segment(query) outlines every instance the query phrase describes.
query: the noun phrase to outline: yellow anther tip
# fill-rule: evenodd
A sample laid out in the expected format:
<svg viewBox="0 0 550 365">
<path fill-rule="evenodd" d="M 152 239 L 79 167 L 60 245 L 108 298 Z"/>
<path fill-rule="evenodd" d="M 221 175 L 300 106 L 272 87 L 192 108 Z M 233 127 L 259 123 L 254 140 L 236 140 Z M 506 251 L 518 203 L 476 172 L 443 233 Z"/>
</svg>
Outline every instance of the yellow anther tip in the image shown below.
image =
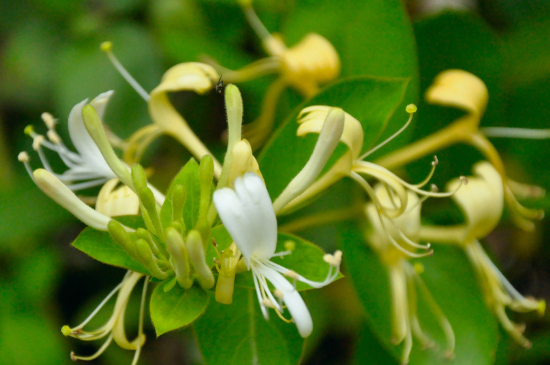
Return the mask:
<svg viewBox="0 0 550 365">
<path fill-rule="evenodd" d="M 415 263 L 413 267 L 417 274 L 422 274 L 425 270 L 424 266 L 420 263 L 416 262 L 418 263 Z"/>
<path fill-rule="evenodd" d="M 34 128 L 33 125 L 29 125 L 25 127 L 24 132 L 25 134 L 30 135 L 34 132 Z"/>
<path fill-rule="evenodd" d="M 417 109 L 416 105 L 412 104 L 410 104 L 406 106 L 406 112 L 411 114 L 416 112 L 417 110 Z"/>
<path fill-rule="evenodd" d="M 284 244 L 285 250 L 290 251 L 294 251 L 296 246 L 294 241 L 290 240 L 288 240 L 284 242 Z"/>
<path fill-rule="evenodd" d="M 544 314 L 546 310 L 546 301 L 544 300 L 540 300 L 539 303 L 538 311 L 541 316 L 544 315 Z"/>
<path fill-rule="evenodd" d="M 109 52 L 111 51 L 113 46 L 112 42 L 108 41 L 104 41 L 106 42 L 102 42 L 100 46 L 101 51 L 105 52 Z"/>
<path fill-rule="evenodd" d="M 72 332 L 71 328 L 67 325 L 64 325 L 61 330 L 62 334 L 65 336 L 69 336 Z"/>
</svg>

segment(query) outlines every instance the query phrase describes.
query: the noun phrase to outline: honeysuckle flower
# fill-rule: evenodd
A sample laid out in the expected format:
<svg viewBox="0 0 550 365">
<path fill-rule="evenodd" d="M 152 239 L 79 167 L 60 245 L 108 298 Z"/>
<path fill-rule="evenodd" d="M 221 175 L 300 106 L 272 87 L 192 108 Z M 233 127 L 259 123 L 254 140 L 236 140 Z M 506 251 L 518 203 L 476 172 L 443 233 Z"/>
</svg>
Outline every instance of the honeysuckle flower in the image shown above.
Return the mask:
<svg viewBox="0 0 550 365">
<path fill-rule="evenodd" d="M 269 33 L 255 13 L 250 0 L 239 1 L 250 24 L 259 37 L 269 57 L 257 61 L 237 71 L 228 70 L 218 65 L 213 60 L 208 60 L 218 71 L 226 82 L 238 83 L 273 73 L 278 73 L 280 77 L 269 88 L 264 98 L 261 114 L 255 122 L 244 126 L 244 137 L 248 139 L 254 149 L 259 148 L 272 131 L 277 102 L 282 91 L 288 86 L 293 87 L 305 96 L 310 97 L 317 93 L 320 85 L 336 79 L 340 73 L 341 63 L 337 52 L 334 47 L 327 39 L 316 33 L 309 33 L 297 44 L 292 47 L 288 48 L 280 38 Z"/>
<path fill-rule="evenodd" d="M 90 102 L 86 99 L 74 106 L 69 114 L 68 123 L 68 128 L 71 141 L 78 153 L 69 150 L 56 132 L 56 121 L 50 113 L 43 113 L 42 118 L 48 129 L 47 135 L 48 141 L 44 136 L 37 134 L 32 126 L 28 126 L 24 131 L 33 138 L 33 148 L 38 154 L 45 169 L 54 174 L 72 190 L 79 190 L 103 184 L 116 176 L 110 168 L 84 126 L 82 115 L 82 108 L 88 104 L 93 106 L 101 118 L 114 91 L 108 91 L 99 95 Z M 56 152 L 69 169 L 59 175 L 53 171 L 42 147 L 49 149 Z M 25 165 L 28 172 L 32 177 L 32 172 L 28 158 L 22 161 Z"/>
<path fill-rule="evenodd" d="M 98 212 L 110 217 L 126 215 L 137 215 L 139 212 L 140 203 L 138 197 L 128 186 L 124 185 L 119 186 L 119 179 L 112 179 L 103 185 L 97 197 L 95 208 Z"/>
<path fill-rule="evenodd" d="M 445 354 L 446 358 L 452 358 L 454 353 L 455 341 L 454 333 L 449 322 L 433 298 L 419 275 L 419 266 L 414 267 L 408 260 L 410 257 L 395 247 L 401 246 L 413 249 L 427 249 L 416 242 L 420 239 L 421 202 L 415 193 L 408 191 L 407 207 L 401 215 L 392 219 L 382 215 L 375 203 L 367 203 L 366 214 L 371 227 L 367 235 L 367 241 L 377 254 L 387 270 L 389 275 L 392 304 L 392 341 L 395 345 L 405 342 L 401 358 L 401 364 L 407 364 L 413 343 L 413 337 L 425 348 L 433 347 L 436 343 L 423 333 L 417 313 L 417 291 L 420 291 L 445 335 L 447 344 Z M 378 184 L 374 188 L 376 198 L 380 204 L 387 206 L 392 205 L 396 197 L 390 197 L 391 192 L 382 185 Z"/>
<path fill-rule="evenodd" d="M 325 280 L 321 282 L 315 282 L 307 279 L 296 273 L 270 261 L 272 257 L 287 253 L 275 253 L 277 238 L 277 222 L 271 201 L 264 183 L 258 175 L 248 172 L 234 181 L 234 188 L 223 188 L 214 192 L 214 203 L 222 221 L 244 258 L 247 267 L 252 273 L 259 303 L 265 319 L 269 319 L 268 308 L 272 308 L 282 317 L 284 303 L 297 327 L 298 331 L 303 338 L 309 336 L 313 328 L 311 316 L 303 300 L 293 284 L 288 281 L 284 276 L 303 282 L 315 288 L 320 288 L 332 282 L 338 275 L 341 258 L 341 254 L 338 250 L 334 255 L 326 255 L 325 261 L 331 265 L 330 269 Z M 267 280 L 276 288 L 273 294 L 268 286 Z"/>
<path fill-rule="evenodd" d="M 121 75 L 148 104 L 151 118 L 154 123 L 138 130 L 129 138 L 125 146 L 124 159 L 130 165 L 138 163 L 147 147 L 162 134 L 168 134 L 177 140 L 199 160 L 205 155 L 211 156 L 214 160 L 216 178 L 220 176 L 221 166 L 213 155 L 193 132 L 183 117 L 173 106 L 168 97 L 168 92 L 185 91 L 193 91 L 199 94 L 203 94 L 211 90 L 217 83 L 219 76 L 214 68 L 208 65 L 194 62 L 178 64 L 169 69 L 163 76 L 160 84 L 149 93 L 143 89 L 119 61 L 112 51 L 113 46 L 111 42 L 103 42 L 100 47 L 102 51 L 106 53 L 110 60 Z"/>
<path fill-rule="evenodd" d="M 136 272 L 128 271 L 121 283 L 111 291 L 86 320 L 79 325 L 72 328 L 65 326 L 62 329 L 62 333 L 66 336 L 73 337 L 85 341 L 93 341 L 108 337 L 104 343 L 93 355 L 87 356 L 77 356 L 73 351 L 70 358 L 74 361 L 81 360 L 90 361 L 95 359 L 101 355 L 108 347 L 114 338 L 115 343 L 123 349 L 136 351 L 131 365 L 137 364 L 141 351 L 141 349 L 145 342 L 145 335 L 143 332 L 143 322 L 145 302 L 148 283 L 148 277 L 144 281 L 139 320 L 138 334 L 133 341 L 128 341 L 124 327 L 125 314 L 132 291 L 137 283 L 144 275 Z M 109 300 L 118 293 L 114 308 L 112 314 L 105 324 L 93 331 L 86 331 L 83 329 L 95 316 Z"/>
<path fill-rule="evenodd" d="M 447 70 L 437 76 L 433 84 L 426 92 L 426 100 L 433 104 L 453 107 L 463 110 L 468 113 L 444 128 L 423 139 L 411 144 L 376 161 L 379 165 L 389 168 L 394 168 L 408 163 L 457 143 L 464 143 L 475 147 L 491 163 L 501 176 L 504 192 L 505 201 L 510 209 L 514 222 L 520 227 L 527 230 L 535 229 L 532 220 L 543 218 L 543 211 L 528 209 L 520 204 L 515 195 L 539 197 L 545 194 L 541 188 L 519 184 L 507 177 L 503 162 L 495 148 L 487 138 L 486 134 L 490 136 L 503 137 L 538 138 L 542 135 L 547 139 L 548 131 L 530 131 L 522 129 L 504 128 L 479 128 L 480 121 L 484 113 L 488 100 L 488 92 L 484 82 L 474 75 L 462 70 Z"/>
<path fill-rule="evenodd" d="M 283 214 L 299 206 L 344 177 L 350 177 L 362 187 L 377 207 L 381 215 L 391 219 L 396 218 L 404 213 L 408 198 L 408 190 L 424 197 L 448 197 L 453 193 L 440 193 L 420 189 L 429 182 L 437 164 L 437 158 L 432 164 L 431 172 L 423 182 L 415 185 L 406 182 L 387 169 L 374 163 L 362 160 L 382 147 L 403 131 L 410 123 L 417 107 L 411 104 L 405 109 L 410 115 L 408 120 L 403 127 L 392 136 L 375 147 L 361 155 L 363 144 L 363 130 L 360 122 L 349 114 L 344 113 L 344 126 L 340 141 L 349 148 L 344 155 L 325 173 L 300 194 L 296 196 L 280 209 L 275 211 Z M 312 106 L 302 110 L 298 118 L 299 127 L 297 132 L 297 136 L 303 136 L 309 133 L 319 133 L 324 127 L 331 107 L 325 106 Z M 379 202 L 371 185 L 365 178 L 374 179 L 388 186 L 399 201 L 399 205 L 384 205 Z M 415 253 L 400 245 L 396 241 L 392 240 L 396 247 L 411 257 L 418 257 L 431 254 L 431 250 L 424 253 Z"/>
<path fill-rule="evenodd" d="M 453 243 L 462 247 L 465 251 L 476 272 L 486 303 L 497 317 L 504 328 L 518 343 L 525 347 L 530 347 L 530 343 L 522 334 L 524 327 L 511 321 L 506 314 L 506 307 L 517 312 L 524 312 L 537 311 L 542 315 L 545 310 L 545 301 L 522 296 L 509 282 L 494 264 L 485 252 L 479 241 L 493 230 L 498 224 L 502 214 L 505 196 L 501 175 L 491 163 L 483 161 L 474 166 L 474 172 L 476 176 L 468 178 L 469 184 L 456 192 L 453 198 L 463 212 L 466 222 L 456 226 L 441 227 L 437 226 L 423 226 L 421 230 L 421 237 L 432 242 Z M 448 190 L 454 189 L 458 182 L 454 180 L 447 185 Z"/>
</svg>

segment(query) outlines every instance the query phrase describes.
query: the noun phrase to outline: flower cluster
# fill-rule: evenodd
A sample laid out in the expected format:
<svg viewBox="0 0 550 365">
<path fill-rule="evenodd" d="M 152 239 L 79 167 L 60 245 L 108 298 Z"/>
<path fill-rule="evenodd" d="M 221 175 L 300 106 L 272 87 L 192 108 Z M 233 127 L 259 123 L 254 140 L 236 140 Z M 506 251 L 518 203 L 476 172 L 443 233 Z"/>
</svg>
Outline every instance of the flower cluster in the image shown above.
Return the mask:
<svg viewBox="0 0 550 365">
<path fill-rule="evenodd" d="M 152 123 L 136 131 L 124 142 L 104 126 L 105 109 L 113 90 L 76 104 L 68 116 L 67 128 L 76 152 L 71 151 L 56 132 L 57 122 L 50 113 L 43 113 L 47 139 L 30 126 L 25 129 L 44 168 L 33 170 L 28 152 L 18 155 L 38 188 L 90 227 L 82 233 L 93 232 L 99 246 L 110 245 L 112 257 L 90 254 L 93 258 L 128 269 L 123 279 L 83 323 L 75 327 L 63 326 L 62 334 L 86 341 L 107 339 L 93 356 L 70 355 L 73 360 L 94 360 L 114 341 L 120 348 L 135 351 L 133 364 L 137 364 L 145 339 L 143 324 L 148 285 L 156 281 L 158 296 L 190 291 L 211 292 L 217 302 L 231 306 L 237 283 L 255 292 L 261 313 L 268 322 L 271 309 L 284 321 L 294 323 L 300 336 L 306 339 L 314 329 L 313 318 L 299 290 L 322 288 L 339 279 L 343 254 L 339 249 L 328 255 L 312 243 L 297 244 L 279 231 L 278 218 L 305 207 L 339 181 L 348 177 L 359 187 L 360 210 L 355 217 L 362 223 L 364 240 L 352 244 L 369 246 L 387 271 L 391 300 L 391 343 L 403 345 L 400 362 L 407 364 L 415 340 L 424 348 L 437 348 L 437 343 L 425 333 L 418 307 L 419 296 L 427 304 L 445 338 L 444 357 L 452 359 L 456 348 L 453 326 L 421 277 L 423 267 L 410 259 L 436 260 L 432 243 L 456 245 L 466 253 L 477 276 L 486 304 L 505 329 L 521 346 L 530 347 L 521 326 L 511 321 L 505 310 L 545 313 L 545 302 L 520 295 L 492 262 L 479 242 L 498 226 L 506 203 L 519 227 L 532 230 L 534 220 L 542 217 L 542 212 L 524 208 L 515 197 L 526 189 L 540 196 L 541 189 L 531 189 L 508 178 L 502 160 L 486 136 L 513 135 L 514 131 L 495 128 L 482 130 L 478 127 L 489 96 L 482 81 L 470 74 L 456 69 L 442 73 L 427 93 L 428 102 L 463 109 L 467 114 L 442 130 L 371 162 L 367 159 L 387 145 L 410 125 L 418 108 L 411 103 L 405 109 L 409 119 L 391 137 L 371 148 L 365 146 L 365 124 L 337 105 L 309 105 L 299 112 L 290 137 L 294 140 L 314 138 L 311 151 L 296 151 L 306 156 L 307 161 L 275 197 L 253 152 L 265 146 L 268 138 L 279 138 L 272 130 L 278 95 L 289 85 L 308 98 L 318 93 L 321 85 L 338 78 L 341 63 L 336 49 L 319 34 L 308 34 L 300 43 L 290 48 L 265 29 L 248 1 L 240 1 L 243 11 L 270 56 L 234 72 L 214 63 L 182 63 L 169 69 L 151 93 L 144 90 L 115 58 L 110 41 L 100 46 L 120 72 L 147 103 Z M 225 86 L 224 97 L 228 129 L 227 149 L 223 159 L 210 151 L 171 103 L 169 92 L 191 91 L 201 95 L 215 89 L 220 80 L 237 83 L 270 73 L 279 74 L 266 94 L 261 114 L 255 122 L 243 127 L 243 101 L 238 87 L 232 84 Z M 422 182 L 410 184 L 393 170 L 455 143 L 466 143 L 478 149 L 487 160 L 473 166 L 474 176 L 453 178 L 442 193 L 430 182 L 439 162 L 435 156 L 429 173 Z M 139 162 L 152 141 L 164 134 L 173 137 L 194 157 L 174 179 L 166 194 L 150 184 L 146 171 Z M 428 198 L 452 198 L 461 209 L 466 223 L 454 226 L 429 225 L 422 222 L 422 206 Z M 132 291 L 140 280 L 144 280 L 137 338 L 129 342 L 124 327 L 125 315 Z M 104 325 L 93 331 L 83 329 L 113 296 L 117 297 L 112 314 Z M 48 158 L 53 151 L 68 168 L 62 172 L 55 172 Z M 160 316 L 151 306 L 152 322 Z M 78 190 L 88 192 L 86 197 L 75 195 Z M 101 186 L 96 194 L 90 188 Z M 186 325 L 200 317 L 201 311 Z"/>
</svg>

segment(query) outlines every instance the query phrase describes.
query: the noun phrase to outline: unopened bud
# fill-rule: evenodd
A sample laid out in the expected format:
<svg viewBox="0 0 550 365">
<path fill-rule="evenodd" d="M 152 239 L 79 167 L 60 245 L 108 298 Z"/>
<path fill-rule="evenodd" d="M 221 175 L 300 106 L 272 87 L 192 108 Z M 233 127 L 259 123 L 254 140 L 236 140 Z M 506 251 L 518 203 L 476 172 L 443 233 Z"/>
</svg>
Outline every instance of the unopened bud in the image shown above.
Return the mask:
<svg viewBox="0 0 550 365">
<path fill-rule="evenodd" d="M 215 282 L 212 272 L 209 266 L 206 262 L 204 249 L 200 233 L 196 230 L 191 230 L 187 236 L 187 240 L 186 247 L 187 247 L 190 260 L 197 273 L 198 277 L 197 278 L 199 282 L 204 289 L 209 289 L 213 287 Z"/>
</svg>

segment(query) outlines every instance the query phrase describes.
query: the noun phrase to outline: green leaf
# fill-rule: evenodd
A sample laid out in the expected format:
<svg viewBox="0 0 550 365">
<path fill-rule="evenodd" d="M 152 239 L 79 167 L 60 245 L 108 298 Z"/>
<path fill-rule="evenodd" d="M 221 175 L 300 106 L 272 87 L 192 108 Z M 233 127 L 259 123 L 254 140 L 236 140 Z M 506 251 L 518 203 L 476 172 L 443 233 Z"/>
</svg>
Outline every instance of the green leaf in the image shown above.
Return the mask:
<svg viewBox="0 0 550 365">
<path fill-rule="evenodd" d="M 486 84 L 489 94 L 487 109 L 481 121 L 481 125 L 501 125 L 504 118 L 502 83 L 503 65 L 502 47 L 501 42 L 494 30 L 480 17 L 472 13 L 448 11 L 423 19 L 414 24 L 418 47 L 421 76 L 420 85 L 423 94 L 433 82 L 435 77 L 444 70 L 459 69 L 467 71 L 477 76 Z M 424 178 L 435 153 L 440 161 L 432 183 L 442 187 L 452 178 L 462 175 L 471 175 L 471 165 L 481 159 L 482 155 L 470 146 L 456 145 L 443 150 L 429 152 L 426 157 L 411 164 L 409 170 L 412 180 L 420 180 Z M 414 139 L 419 139 L 440 130 L 465 113 L 461 110 L 433 105 L 421 101 L 418 106 L 419 121 L 415 127 Z"/>
<path fill-rule="evenodd" d="M 195 226 L 199 211 L 200 199 L 199 165 L 195 159 L 191 158 L 187 163 L 180 171 L 173 180 L 168 190 L 165 201 L 161 209 L 160 215 L 163 226 L 166 227 L 172 222 L 172 206 L 171 201 L 173 188 L 177 185 L 182 185 L 186 193 L 186 198 L 183 215 L 187 229 L 191 229 Z"/>
<path fill-rule="evenodd" d="M 234 365 L 260 364 L 265 365 L 285 365 L 298 364 L 301 358 L 304 344 L 304 340 L 299 336 L 295 325 L 286 323 L 281 320 L 272 312 L 269 322 L 262 315 L 254 290 L 235 288 L 233 303 L 227 306 L 213 301 L 203 316 L 196 321 L 194 326 L 198 342 L 205 364 L 215 365 L 219 364 Z"/>
<path fill-rule="evenodd" d="M 152 321 L 156 331 L 157 337 L 165 333 L 188 325 L 197 319 L 205 310 L 208 304 L 209 300 L 208 294 L 201 288 L 193 285 L 190 289 L 186 290 L 177 285 L 172 289 L 167 292 L 164 291 L 164 283 L 158 285 L 153 292 L 150 303 L 150 313 Z"/>
<path fill-rule="evenodd" d="M 420 260 L 426 271 L 421 276 L 436 301 L 452 325 L 456 338 L 455 363 L 460 364 L 492 364 L 498 340 L 498 328 L 496 320 L 485 304 L 472 268 L 464 253 L 459 248 L 447 246 L 437 246 L 433 257 Z M 350 224 L 345 226 L 342 237 L 343 260 L 366 312 L 367 322 L 383 346 L 389 350 L 395 358 L 399 358 L 401 348 L 391 344 L 391 306 L 388 276 L 385 268 L 376 255 L 365 243 L 360 231 Z M 437 341 L 440 348 L 444 348 L 445 342 L 443 334 L 439 328 L 435 316 L 426 305 L 421 292 L 419 290 L 419 316 L 421 325 L 426 334 Z M 415 341 L 410 359 L 410 364 L 441 364 L 443 353 L 431 350 L 422 350 L 419 344 Z"/>
<path fill-rule="evenodd" d="M 93 258 L 103 263 L 124 268 L 142 273 L 146 275 L 151 275 L 141 264 L 133 260 L 111 237 L 108 232 L 101 231 L 88 227 L 82 231 L 72 244 L 76 248 Z M 116 219 L 133 228 L 143 227 L 143 222 L 139 216 L 117 217 Z"/>
<path fill-rule="evenodd" d="M 408 81 L 403 79 L 387 79 L 363 77 L 356 77 L 339 82 L 328 87 L 311 99 L 301 104 L 282 125 L 265 147 L 258 159 L 263 176 L 272 198 L 276 198 L 303 167 L 310 157 L 318 137 L 316 134 L 310 134 L 302 138 L 296 136 L 298 125 L 296 121 L 297 115 L 303 108 L 313 105 L 325 105 L 339 107 L 361 122 L 364 133 L 363 151 L 368 150 L 380 135 L 392 115 L 402 100 Z M 330 166 L 348 150 L 343 144 L 339 145 L 326 167 Z"/>
</svg>

